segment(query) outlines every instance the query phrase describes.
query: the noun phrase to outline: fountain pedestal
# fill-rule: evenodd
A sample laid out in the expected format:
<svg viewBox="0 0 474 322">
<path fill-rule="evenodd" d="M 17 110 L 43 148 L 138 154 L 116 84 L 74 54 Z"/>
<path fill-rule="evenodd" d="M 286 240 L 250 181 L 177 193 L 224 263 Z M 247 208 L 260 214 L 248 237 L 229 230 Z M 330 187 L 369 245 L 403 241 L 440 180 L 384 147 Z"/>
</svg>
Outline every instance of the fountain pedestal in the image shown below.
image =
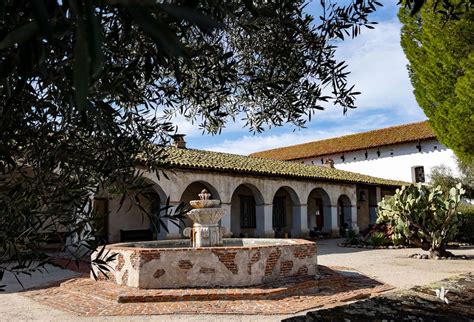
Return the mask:
<svg viewBox="0 0 474 322">
<path fill-rule="evenodd" d="M 218 208 L 201 208 L 192 210 L 186 215 L 194 222 L 192 228 L 186 228 L 183 232 L 185 236 L 191 238 L 192 247 L 203 247 L 222 246 L 222 241 L 223 229 L 219 225 L 219 221 L 224 215 L 224 209 Z"/>
<path fill-rule="evenodd" d="M 224 231 L 224 229 L 218 225 L 220 220 L 224 215 L 224 209 L 220 208 L 215 208 L 220 204 L 220 200 L 209 199 L 211 195 L 205 189 L 199 194 L 200 200 L 192 200 L 190 204 L 193 209 L 186 214 L 193 222 L 193 227 L 184 229 L 183 233 L 187 237 L 191 238 L 192 246 L 193 248 L 202 247 L 223 246 L 222 238 Z"/>
</svg>

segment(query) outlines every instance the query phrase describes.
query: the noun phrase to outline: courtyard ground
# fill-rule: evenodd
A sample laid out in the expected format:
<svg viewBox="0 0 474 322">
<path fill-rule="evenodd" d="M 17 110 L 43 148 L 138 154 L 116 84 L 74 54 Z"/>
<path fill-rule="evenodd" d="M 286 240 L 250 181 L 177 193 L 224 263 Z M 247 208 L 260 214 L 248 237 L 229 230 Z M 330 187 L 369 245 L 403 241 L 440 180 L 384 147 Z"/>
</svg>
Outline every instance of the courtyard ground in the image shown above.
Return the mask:
<svg viewBox="0 0 474 322">
<path fill-rule="evenodd" d="M 474 271 L 474 248 L 465 248 L 451 251 L 456 255 L 467 255 L 471 260 L 423 260 L 408 258 L 407 255 L 421 252 L 417 249 L 380 249 L 346 248 L 338 247 L 337 243 L 342 240 L 323 240 L 318 243 L 319 249 L 318 260 L 319 264 L 327 266 L 339 266 L 350 267 L 370 277 L 398 288 L 406 288 L 431 283 L 455 275 Z M 15 282 L 13 276 L 6 276 L 7 292 L 0 295 L 0 321 L 26 321 L 31 320 L 54 321 L 143 321 L 152 319 L 156 320 L 179 321 L 277 321 L 290 315 L 261 315 L 257 316 L 225 315 L 179 315 L 103 317 L 90 318 L 78 317 L 72 314 L 61 311 L 39 303 L 22 295 L 19 291 L 21 287 Z M 42 284 L 62 279 L 77 277 L 77 273 L 66 270 L 52 268 L 49 275 L 36 274 L 31 278 L 22 279 L 26 288 L 36 287 Z M 303 311 L 296 315 L 304 314 Z"/>
<path fill-rule="evenodd" d="M 349 248 L 336 246 L 344 239 L 331 239 L 318 241 L 318 263 L 322 265 L 331 266 L 344 266 L 353 268 L 366 275 L 393 286 L 397 288 L 402 288 L 406 289 L 418 285 L 425 285 L 454 275 L 463 273 L 474 272 L 474 247 L 467 247 L 459 249 L 449 249 L 455 255 L 466 255 L 470 260 L 424 260 L 408 258 L 408 255 L 416 253 L 421 254 L 430 254 L 417 248 L 391 249 L 379 249 Z"/>
</svg>

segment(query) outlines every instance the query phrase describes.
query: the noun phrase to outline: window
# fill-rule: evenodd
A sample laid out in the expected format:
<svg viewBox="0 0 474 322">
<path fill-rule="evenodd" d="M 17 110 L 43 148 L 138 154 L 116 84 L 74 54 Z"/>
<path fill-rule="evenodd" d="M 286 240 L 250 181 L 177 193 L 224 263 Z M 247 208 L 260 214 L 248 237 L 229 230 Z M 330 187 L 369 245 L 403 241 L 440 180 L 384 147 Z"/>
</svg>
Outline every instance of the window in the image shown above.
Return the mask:
<svg viewBox="0 0 474 322">
<path fill-rule="evenodd" d="M 273 210 L 272 223 L 274 228 L 282 228 L 286 226 L 286 199 L 283 195 L 283 197 L 275 197 L 273 201 Z"/>
<path fill-rule="evenodd" d="M 425 178 L 424 167 L 422 166 L 416 166 L 412 168 L 412 181 L 416 182 L 417 183 L 423 183 L 425 182 Z"/>
<path fill-rule="evenodd" d="M 239 196 L 240 202 L 240 227 L 243 228 L 256 228 L 256 209 L 255 200 L 253 196 Z"/>
<path fill-rule="evenodd" d="M 418 143 L 416 146 L 416 148 L 417 148 L 420 153 L 422 149 L 421 143 L 419 140 Z"/>
</svg>

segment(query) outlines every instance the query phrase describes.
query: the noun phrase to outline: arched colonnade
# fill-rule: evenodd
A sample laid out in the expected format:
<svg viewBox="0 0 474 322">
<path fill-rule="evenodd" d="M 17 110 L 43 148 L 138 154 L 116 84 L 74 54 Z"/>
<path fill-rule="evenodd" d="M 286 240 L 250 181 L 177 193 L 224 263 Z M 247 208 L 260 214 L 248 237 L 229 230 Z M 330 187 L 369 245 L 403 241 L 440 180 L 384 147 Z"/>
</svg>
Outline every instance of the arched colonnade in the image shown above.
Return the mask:
<svg viewBox="0 0 474 322">
<path fill-rule="evenodd" d="M 225 209 L 225 215 L 221 222 L 221 226 L 226 227 L 228 232 L 227 237 L 252 237 L 259 238 L 288 237 L 295 238 L 308 236 L 310 230 L 317 230 L 326 235 L 338 236 L 341 227 L 349 228 L 357 231 L 357 211 L 356 184 L 350 184 L 281 178 L 249 176 L 221 173 L 211 173 L 177 170 L 167 175 L 169 179 L 162 178 L 158 179 L 155 174 L 150 172 L 143 175 L 151 187 L 149 196 L 150 200 L 145 206 L 150 207 L 157 204 L 164 206 L 168 197 L 172 206 L 195 199 L 202 190 L 206 189 L 212 194 L 212 198 L 221 200 L 221 207 Z M 117 196 L 111 196 L 109 200 L 109 209 L 108 228 L 109 242 L 120 242 L 117 230 L 132 229 L 146 229 L 151 223 L 137 215 L 138 210 L 131 205 L 123 205 L 117 212 Z M 158 239 L 182 238 L 182 231 L 177 226 L 167 221 L 168 232 L 162 229 L 154 235 Z M 191 225 L 190 220 L 184 220 L 187 226 Z"/>
</svg>

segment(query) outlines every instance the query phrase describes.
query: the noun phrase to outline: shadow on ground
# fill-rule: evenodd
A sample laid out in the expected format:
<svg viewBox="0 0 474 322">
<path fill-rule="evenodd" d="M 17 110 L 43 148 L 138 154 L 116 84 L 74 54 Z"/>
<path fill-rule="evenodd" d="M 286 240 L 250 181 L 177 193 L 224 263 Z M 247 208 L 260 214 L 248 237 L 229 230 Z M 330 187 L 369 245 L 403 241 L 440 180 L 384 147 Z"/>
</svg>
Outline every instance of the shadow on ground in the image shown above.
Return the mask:
<svg viewBox="0 0 474 322">
<path fill-rule="evenodd" d="M 354 322 L 365 321 L 473 321 L 474 313 L 474 273 L 468 273 L 424 286 L 392 292 L 373 298 L 358 302 L 327 309 L 309 312 L 305 315 L 292 317 L 284 320 L 285 322 L 320 321 L 350 321 Z M 447 302 L 436 296 L 436 289 L 440 290 L 442 287 L 449 292 L 446 293 Z"/>
<path fill-rule="evenodd" d="M 5 272 L 3 279 L 1 283 L 7 285 L 0 294 L 4 294 L 15 293 L 38 288 L 50 287 L 52 285 L 57 285 L 59 281 L 62 281 L 77 277 L 81 275 L 81 273 L 76 272 L 66 269 L 62 269 L 48 264 L 43 271 L 37 271 L 33 272 L 29 275 L 21 274 L 16 276 L 9 272 Z M 19 283 L 17 277 L 20 281 Z"/>
</svg>

